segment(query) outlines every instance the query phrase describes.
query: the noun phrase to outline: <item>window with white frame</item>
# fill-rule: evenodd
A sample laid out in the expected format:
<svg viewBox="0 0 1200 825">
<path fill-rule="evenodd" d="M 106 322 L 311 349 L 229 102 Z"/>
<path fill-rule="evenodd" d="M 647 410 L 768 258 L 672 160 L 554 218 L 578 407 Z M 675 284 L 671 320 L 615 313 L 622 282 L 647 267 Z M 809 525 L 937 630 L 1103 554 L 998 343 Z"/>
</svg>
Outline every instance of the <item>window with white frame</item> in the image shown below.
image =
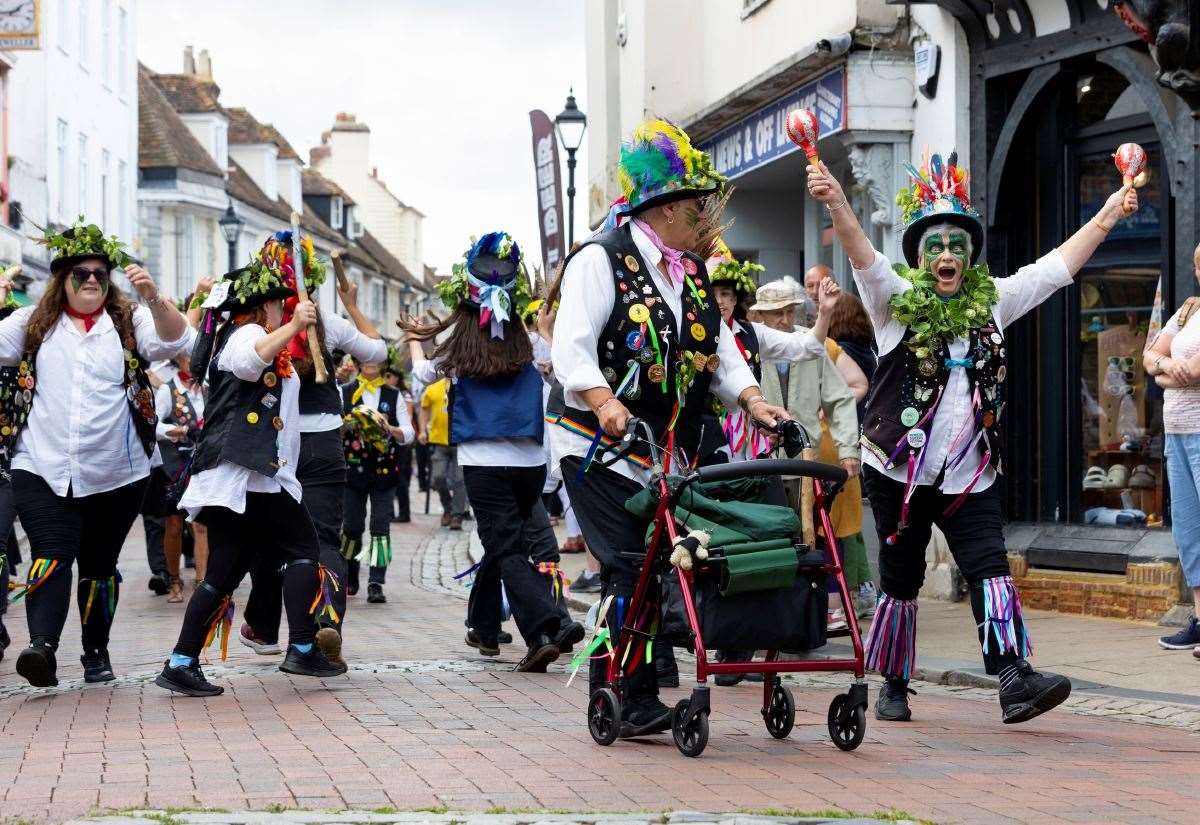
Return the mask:
<svg viewBox="0 0 1200 825">
<path fill-rule="evenodd" d="M 107 232 L 111 232 L 110 225 L 110 211 L 111 189 L 110 183 L 111 175 L 111 155 L 107 149 L 102 149 L 101 153 L 100 184 L 100 211 L 102 228 Z"/>
<path fill-rule="evenodd" d="M 176 248 L 175 297 L 181 297 L 186 295 L 195 279 L 194 268 L 194 245 L 195 219 L 192 214 L 176 215 Z"/>
<path fill-rule="evenodd" d="M 78 143 L 78 203 L 79 213 L 86 216 L 88 211 L 88 137 L 80 132 Z"/>
<path fill-rule="evenodd" d="M 128 26 L 128 15 L 125 7 L 119 7 L 117 17 L 117 61 L 116 70 L 119 93 L 123 96 L 127 93 L 128 85 L 127 50 Z"/>
<path fill-rule="evenodd" d="M 57 24 L 58 29 L 57 38 L 57 46 L 65 53 L 68 49 L 68 44 L 69 24 L 70 18 L 68 10 L 68 0 L 57 0 L 56 8 Z"/>
<path fill-rule="evenodd" d="M 384 322 L 386 315 L 386 283 L 380 279 L 373 279 L 370 284 L 370 313 L 372 318 L 377 324 Z"/>
<path fill-rule="evenodd" d="M 362 236 L 363 232 L 363 228 L 357 217 L 357 209 L 351 206 L 347 211 L 346 221 L 347 229 L 347 236 L 353 240 Z"/>
<path fill-rule="evenodd" d="M 101 16 L 101 44 L 102 80 L 105 86 L 111 88 L 112 82 L 112 52 L 113 46 L 111 36 L 112 17 L 111 0 L 102 0 L 100 12 Z"/>
<path fill-rule="evenodd" d="M 331 227 L 337 230 L 341 230 L 343 226 L 344 216 L 344 204 L 343 199 L 339 196 L 333 196 L 331 200 Z"/>
<path fill-rule="evenodd" d="M 86 71 L 89 57 L 89 40 L 90 30 L 88 24 L 88 8 L 89 0 L 80 0 L 76 25 L 78 34 L 78 58 L 80 67 Z"/>
<path fill-rule="evenodd" d="M 68 126 L 65 120 L 58 119 L 56 134 L 56 176 L 55 209 L 57 218 L 61 221 L 65 220 L 67 209 L 66 199 L 68 159 Z"/>
<path fill-rule="evenodd" d="M 228 164 L 227 154 L 228 150 L 227 143 L 227 136 L 228 128 L 225 123 L 218 121 L 213 124 L 212 137 L 212 151 L 215 162 L 223 168 Z"/>
<path fill-rule="evenodd" d="M 131 228 L 129 224 L 129 193 L 127 177 L 127 163 L 121 159 L 118 163 L 118 205 L 117 209 L 118 221 L 118 228 L 117 232 L 121 238 L 129 239 L 131 232 Z"/>
</svg>

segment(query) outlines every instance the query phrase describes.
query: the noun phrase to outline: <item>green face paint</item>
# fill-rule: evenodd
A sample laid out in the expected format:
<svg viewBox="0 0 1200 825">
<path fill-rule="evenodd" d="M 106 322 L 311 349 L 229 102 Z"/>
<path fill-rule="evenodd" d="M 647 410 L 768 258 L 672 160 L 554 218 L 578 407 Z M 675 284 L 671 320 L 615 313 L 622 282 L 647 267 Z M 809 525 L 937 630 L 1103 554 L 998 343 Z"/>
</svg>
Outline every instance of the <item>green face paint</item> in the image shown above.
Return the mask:
<svg viewBox="0 0 1200 825">
<path fill-rule="evenodd" d="M 106 296 L 109 289 L 110 279 L 110 274 L 105 270 L 93 270 L 80 266 L 71 268 L 71 282 L 74 290 L 77 294 L 89 278 L 95 276 L 102 295 Z"/>
<path fill-rule="evenodd" d="M 958 261 L 965 271 L 969 263 L 968 247 L 969 241 L 966 233 L 961 231 L 951 231 L 953 232 L 932 234 L 926 238 L 922 251 L 926 269 L 932 271 L 934 263 L 938 257 L 947 251 Z"/>
</svg>

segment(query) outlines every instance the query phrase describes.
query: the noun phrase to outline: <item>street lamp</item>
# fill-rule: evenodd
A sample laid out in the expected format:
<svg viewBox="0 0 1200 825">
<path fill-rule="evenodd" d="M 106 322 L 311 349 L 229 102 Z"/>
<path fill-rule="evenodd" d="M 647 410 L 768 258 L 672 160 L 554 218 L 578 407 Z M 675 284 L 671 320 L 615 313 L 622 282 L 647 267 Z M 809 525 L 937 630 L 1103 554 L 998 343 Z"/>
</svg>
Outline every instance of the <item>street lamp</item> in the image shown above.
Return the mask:
<svg viewBox="0 0 1200 825">
<path fill-rule="evenodd" d="M 245 223 L 235 211 L 232 201 L 230 200 L 226 210 L 218 222 L 228 246 L 228 268 L 230 272 L 238 268 L 238 253 L 237 246 L 241 230 Z"/>
<path fill-rule="evenodd" d="M 575 154 L 581 145 L 587 122 L 586 116 L 578 107 L 575 100 L 572 87 L 569 92 L 564 110 L 555 119 L 555 126 L 559 141 L 567 151 L 568 179 L 568 254 L 573 243 L 574 221 L 574 197 L 576 192 L 574 180 L 576 161 Z"/>
</svg>

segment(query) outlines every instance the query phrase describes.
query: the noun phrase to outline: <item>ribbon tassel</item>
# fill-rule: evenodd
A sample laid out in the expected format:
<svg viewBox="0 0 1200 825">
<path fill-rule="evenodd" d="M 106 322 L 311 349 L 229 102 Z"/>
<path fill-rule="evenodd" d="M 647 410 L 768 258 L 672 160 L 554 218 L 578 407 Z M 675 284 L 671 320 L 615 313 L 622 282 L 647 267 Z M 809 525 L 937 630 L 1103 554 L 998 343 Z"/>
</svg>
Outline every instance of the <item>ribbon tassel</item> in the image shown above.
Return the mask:
<svg viewBox="0 0 1200 825">
<path fill-rule="evenodd" d="M 897 600 L 885 594 L 881 597 L 864 646 L 866 668 L 886 676 L 908 680 L 911 676 L 916 661 L 916 624 L 917 604 L 915 600 Z"/>
<path fill-rule="evenodd" d="M 235 607 L 231 596 L 226 596 L 221 601 L 210 620 L 204 643 L 201 647 L 208 648 L 220 636 L 221 661 L 226 661 L 228 656 L 228 650 Z"/>
</svg>

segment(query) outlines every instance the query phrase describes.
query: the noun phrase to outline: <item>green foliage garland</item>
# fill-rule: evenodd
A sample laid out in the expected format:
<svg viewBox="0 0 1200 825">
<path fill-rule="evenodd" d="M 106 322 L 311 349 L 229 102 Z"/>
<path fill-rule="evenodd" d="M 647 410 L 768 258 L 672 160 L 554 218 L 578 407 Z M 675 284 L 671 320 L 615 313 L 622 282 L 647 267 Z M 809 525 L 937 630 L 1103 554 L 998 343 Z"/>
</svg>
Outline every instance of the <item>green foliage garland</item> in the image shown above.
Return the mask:
<svg viewBox="0 0 1200 825">
<path fill-rule="evenodd" d="M 970 330 L 983 326 L 991 318 L 991 310 L 998 300 L 998 291 L 986 264 L 966 268 L 959 294 L 948 300 L 941 299 L 934 289 L 935 279 L 932 271 L 895 264 L 893 270 L 912 284 L 911 288 L 890 298 L 889 305 L 893 318 L 913 331 L 908 343 L 919 358 L 929 357 L 931 347 L 936 347 L 939 339 L 947 344 L 957 338 L 966 336 Z"/>
<path fill-rule="evenodd" d="M 123 244 L 115 234 L 105 238 L 99 227 L 94 224 L 85 224 L 85 217 L 81 214 L 75 223 L 67 230 L 61 233 L 49 231 L 40 242 L 50 250 L 52 259 L 67 257 L 93 255 L 106 257 L 115 268 L 124 268 L 132 261 Z"/>
</svg>

